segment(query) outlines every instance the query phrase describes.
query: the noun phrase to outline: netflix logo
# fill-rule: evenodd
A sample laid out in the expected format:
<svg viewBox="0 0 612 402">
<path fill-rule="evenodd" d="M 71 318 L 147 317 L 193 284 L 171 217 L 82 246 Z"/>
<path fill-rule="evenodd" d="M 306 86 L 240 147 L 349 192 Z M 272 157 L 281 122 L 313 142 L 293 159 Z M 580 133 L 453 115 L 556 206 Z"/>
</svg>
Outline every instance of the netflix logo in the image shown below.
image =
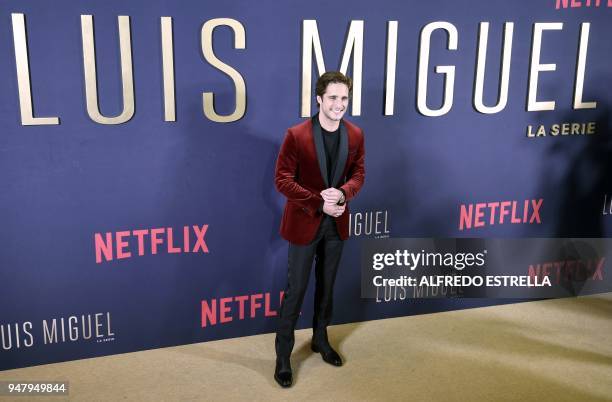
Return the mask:
<svg viewBox="0 0 612 402">
<path fill-rule="evenodd" d="M 604 280 L 605 257 L 598 258 L 585 260 L 570 260 L 552 261 L 530 265 L 528 269 L 528 275 L 533 278 L 539 278 L 550 277 L 553 283 L 559 284 L 569 282 L 583 282 L 587 280 L 602 281 Z"/>
<path fill-rule="evenodd" d="M 555 9 L 580 8 L 586 8 L 590 7 L 599 8 L 597 7 L 612 8 L 612 0 L 555 0 Z"/>
<path fill-rule="evenodd" d="M 279 308 L 282 302 L 284 291 L 280 291 L 277 297 L 269 292 L 246 295 L 224 297 L 201 301 L 201 327 L 203 328 L 220 324 L 226 324 L 236 320 L 252 319 L 264 317 L 266 318 L 278 316 L 276 308 Z"/>
<path fill-rule="evenodd" d="M 139 257 L 148 254 L 155 255 L 162 251 L 170 254 L 181 253 L 210 253 L 205 241 L 208 225 L 192 225 L 176 230 L 171 227 L 119 231 L 94 234 L 94 243 L 96 263 L 108 262 L 114 259 L 121 259 L 132 258 L 136 253 Z"/>
<path fill-rule="evenodd" d="M 533 199 L 521 201 L 500 201 L 484 203 L 468 204 L 463 204 L 460 206 L 459 227 L 461 231 L 469 229 L 483 227 L 489 225 L 516 224 L 541 224 L 540 210 L 543 203 L 543 199 Z"/>
</svg>

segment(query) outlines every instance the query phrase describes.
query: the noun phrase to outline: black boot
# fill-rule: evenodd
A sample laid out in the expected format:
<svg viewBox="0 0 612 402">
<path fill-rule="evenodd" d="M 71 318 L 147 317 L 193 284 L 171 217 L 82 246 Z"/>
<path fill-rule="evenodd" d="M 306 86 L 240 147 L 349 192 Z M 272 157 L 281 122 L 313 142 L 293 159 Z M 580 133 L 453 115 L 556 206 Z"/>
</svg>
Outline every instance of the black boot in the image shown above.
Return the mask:
<svg viewBox="0 0 612 402">
<path fill-rule="evenodd" d="M 293 379 L 292 376 L 292 371 L 290 363 L 290 359 L 288 358 L 277 357 L 274 378 L 279 385 L 284 388 L 291 387 Z"/>
<path fill-rule="evenodd" d="M 311 350 L 316 353 L 320 353 L 323 360 L 329 364 L 336 366 L 342 366 L 342 360 L 338 353 L 331 347 L 328 343 L 324 345 L 319 345 L 313 341 L 311 344 Z"/>
</svg>

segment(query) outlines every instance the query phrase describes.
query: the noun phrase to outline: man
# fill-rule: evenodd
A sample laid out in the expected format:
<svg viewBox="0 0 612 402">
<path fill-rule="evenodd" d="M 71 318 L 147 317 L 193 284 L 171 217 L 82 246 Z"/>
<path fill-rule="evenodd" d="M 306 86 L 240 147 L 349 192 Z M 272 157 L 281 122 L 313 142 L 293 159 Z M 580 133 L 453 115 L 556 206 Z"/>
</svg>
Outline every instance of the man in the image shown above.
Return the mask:
<svg viewBox="0 0 612 402">
<path fill-rule="evenodd" d="M 343 241 L 348 238 L 349 214 L 347 203 L 355 196 L 362 186 L 365 178 L 364 161 L 364 137 L 361 129 L 342 118 L 347 109 L 352 82 L 349 78 L 338 72 L 327 72 L 318 79 L 316 87 L 317 102 L 320 112 L 308 120 L 288 129 L 276 162 L 275 183 L 277 190 L 287 197 L 280 230 L 281 235 L 289 241 L 288 272 L 288 281 L 279 313 L 279 321 L 275 343 L 277 357 L 274 378 L 283 387 L 289 387 L 293 384 L 290 357 L 294 344 L 294 330 L 300 311 L 314 259 L 316 288 L 311 349 L 321 354 L 324 361 L 336 366 L 342 366 L 341 358 L 328 342 L 327 327 L 331 321 L 332 311 L 333 287 L 343 247 Z"/>
</svg>

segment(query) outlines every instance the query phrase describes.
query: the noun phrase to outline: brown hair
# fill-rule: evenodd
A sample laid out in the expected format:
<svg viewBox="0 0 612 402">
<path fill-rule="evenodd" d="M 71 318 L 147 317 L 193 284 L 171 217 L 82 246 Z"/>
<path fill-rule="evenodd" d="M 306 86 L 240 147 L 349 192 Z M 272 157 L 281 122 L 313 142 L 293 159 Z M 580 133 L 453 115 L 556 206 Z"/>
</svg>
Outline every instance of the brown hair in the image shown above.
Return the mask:
<svg viewBox="0 0 612 402">
<path fill-rule="evenodd" d="M 340 83 L 345 84 L 348 88 L 350 93 L 352 89 L 352 80 L 348 77 L 338 71 L 328 71 L 319 77 L 316 84 L 316 95 L 322 97 L 328 85 L 332 83 Z"/>
</svg>

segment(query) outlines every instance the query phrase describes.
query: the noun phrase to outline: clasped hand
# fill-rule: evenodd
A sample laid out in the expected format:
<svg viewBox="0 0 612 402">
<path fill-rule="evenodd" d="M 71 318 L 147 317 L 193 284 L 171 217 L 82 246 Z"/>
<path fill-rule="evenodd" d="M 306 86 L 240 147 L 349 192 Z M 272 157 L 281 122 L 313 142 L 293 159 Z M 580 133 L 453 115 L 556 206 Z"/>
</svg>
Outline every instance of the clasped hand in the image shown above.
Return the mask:
<svg viewBox="0 0 612 402">
<path fill-rule="evenodd" d="M 341 205 L 337 205 L 340 201 L 344 199 L 343 193 L 339 190 L 335 188 L 328 188 L 320 193 L 324 201 L 323 212 L 333 217 L 337 217 L 343 214 L 345 210 L 346 204 Z"/>
</svg>

